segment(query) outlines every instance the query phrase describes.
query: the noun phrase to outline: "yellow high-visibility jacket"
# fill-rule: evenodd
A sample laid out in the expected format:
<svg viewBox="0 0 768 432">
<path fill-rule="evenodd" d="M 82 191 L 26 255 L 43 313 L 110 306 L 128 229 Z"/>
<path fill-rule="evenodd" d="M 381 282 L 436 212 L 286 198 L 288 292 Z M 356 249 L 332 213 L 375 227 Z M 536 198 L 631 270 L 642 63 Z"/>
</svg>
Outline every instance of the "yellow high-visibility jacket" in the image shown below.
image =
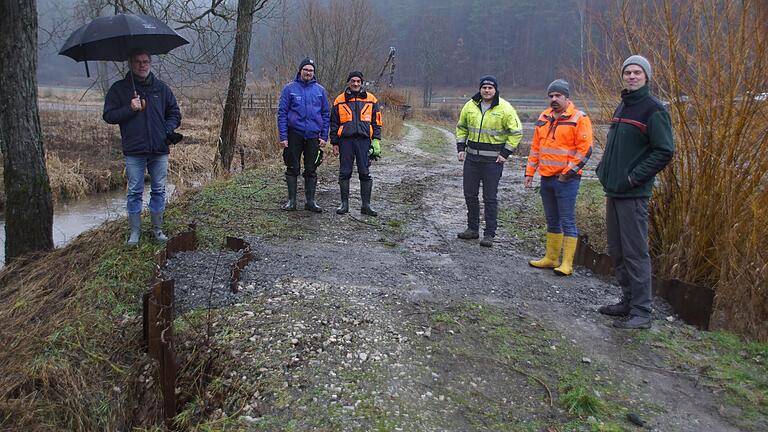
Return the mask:
<svg viewBox="0 0 768 432">
<path fill-rule="evenodd" d="M 466 103 L 462 109 L 456 129 L 457 145 L 457 152 L 465 151 L 469 154 L 494 158 L 498 155 L 507 158 L 518 145 L 522 138 L 522 125 L 514 108 L 507 101 L 496 96 L 490 107 L 484 114 L 481 109 L 481 97 L 479 92 Z"/>
</svg>

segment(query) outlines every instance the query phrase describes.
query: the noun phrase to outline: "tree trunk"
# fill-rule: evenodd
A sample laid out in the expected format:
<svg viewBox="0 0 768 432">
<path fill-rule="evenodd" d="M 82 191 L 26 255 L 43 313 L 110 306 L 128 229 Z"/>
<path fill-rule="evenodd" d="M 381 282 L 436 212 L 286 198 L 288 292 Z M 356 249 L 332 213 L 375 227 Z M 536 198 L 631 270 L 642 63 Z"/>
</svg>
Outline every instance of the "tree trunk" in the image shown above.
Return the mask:
<svg viewBox="0 0 768 432">
<path fill-rule="evenodd" d="M 4 179 L 6 200 L 5 217 L 6 240 L 5 245 L 5 262 L 9 263 L 12 259 L 29 252 L 53 249 L 52 228 L 53 212 L 49 180 L 46 169 L 37 101 L 37 31 L 38 27 L 36 2 L 28 0 L 2 0 L 0 4 L 0 57 L 0 71 L 4 84 L 0 86 L 0 146 L 4 159 Z"/>
<path fill-rule="evenodd" d="M 243 95 L 245 89 L 247 68 L 251 41 L 253 16 L 255 12 L 257 0 L 239 0 L 238 5 L 237 32 L 236 32 L 234 52 L 231 67 L 227 98 L 224 109 L 222 126 L 220 135 L 219 150 L 221 167 L 225 172 L 230 172 L 237 142 L 237 134 L 242 107 Z"/>
</svg>

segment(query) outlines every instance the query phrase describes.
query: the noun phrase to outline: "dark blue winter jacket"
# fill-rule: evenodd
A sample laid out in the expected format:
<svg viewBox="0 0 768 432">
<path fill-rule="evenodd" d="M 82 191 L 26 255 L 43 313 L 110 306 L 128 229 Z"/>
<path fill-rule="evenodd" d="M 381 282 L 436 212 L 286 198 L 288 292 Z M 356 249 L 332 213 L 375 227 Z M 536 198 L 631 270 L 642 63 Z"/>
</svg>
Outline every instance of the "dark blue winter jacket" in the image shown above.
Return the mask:
<svg viewBox="0 0 768 432">
<path fill-rule="evenodd" d="M 278 111 L 278 124 L 280 140 L 287 140 L 289 127 L 306 138 L 315 138 L 328 139 L 330 116 L 330 110 L 325 89 L 314 79 L 304 83 L 298 72 L 295 80 L 287 84 L 282 91 Z"/>
<path fill-rule="evenodd" d="M 149 76 L 142 82 L 135 80 L 135 89 L 141 98 L 146 100 L 146 110 L 139 112 L 131 111 L 130 104 L 133 94 L 130 76 L 114 83 L 109 90 L 105 99 L 103 114 L 103 120 L 110 124 L 118 124 L 120 127 L 123 155 L 157 154 L 169 154 L 169 148 L 166 139 L 180 124 L 181 114 L 175 97 L 169 87 L 150 72 Z"/>
</svg>

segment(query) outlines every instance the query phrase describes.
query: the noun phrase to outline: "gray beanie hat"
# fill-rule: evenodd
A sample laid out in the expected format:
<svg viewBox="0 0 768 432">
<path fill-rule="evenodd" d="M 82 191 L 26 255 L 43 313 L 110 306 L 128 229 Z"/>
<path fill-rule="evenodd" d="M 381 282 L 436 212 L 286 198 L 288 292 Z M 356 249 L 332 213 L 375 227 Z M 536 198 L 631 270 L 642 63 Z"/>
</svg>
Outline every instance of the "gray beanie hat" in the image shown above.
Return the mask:
<svg viewBox="0 0 768 432">
<path fill-rule="evenodd" d="M 646 75 L 647 80 L 651 81 L 652 74 L 652 70 L 650 62 L 644 57 L 639 55 L 632 55 L 625 60 L 622 66 L 621 72 L 622 76 L 624 71 L 627 66 L 634 64 L 640 66 L 644 71 Z"/>
<path fill-rule="evenodd" d="M 562 79 L 556 79 L 548 86 L 547 90 L 547 94 L 554 92 L 557 92 L 569 98 L 569 83 Z"/>
</svg>

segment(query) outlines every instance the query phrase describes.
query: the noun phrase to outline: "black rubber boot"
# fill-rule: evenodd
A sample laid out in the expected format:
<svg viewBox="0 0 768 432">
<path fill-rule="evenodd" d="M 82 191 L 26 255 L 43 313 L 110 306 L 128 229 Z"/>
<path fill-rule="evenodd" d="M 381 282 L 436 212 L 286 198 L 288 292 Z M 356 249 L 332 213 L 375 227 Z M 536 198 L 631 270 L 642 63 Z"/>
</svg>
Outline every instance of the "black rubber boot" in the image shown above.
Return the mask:
<svg viewBox="0 0 768 432">
<path fill-rule="evenodd" d="M 282 210 L 291 211 L 296 211 L 296 204 L 297 182 L 297 177 L 295 176 L 286 175 L 285 179 L 287 184 L 288 194 L 288 200 L 284 206 Z"/>
<path fill-rule="evenodd" d="M 371 180 L 361 181 L 360 183 L 362 204 L 361 209 L 361 214 L 376 217 L 377 213 L 370 205 L 371 196 L 372 190 L 372 178 Z"/>
<path fill-rule="evenodd" d="M 317 213 L 322 213 L 322 208 L 317 205 L 315 201 L 315 197 L 317 181 L 316 177 L 311 178 L 305 178 L 305 198 L 306 196 L 305 210 Z"/>
<path fill-rule="evenodd" d="M 341 205 L 337 208 L 336 213 L 339 214 L 344 214 L 348 213 L 349 209 L 349 201 L 350 179 L 342 180 L 339 181 L 341 200 Z"/>
</svg>

